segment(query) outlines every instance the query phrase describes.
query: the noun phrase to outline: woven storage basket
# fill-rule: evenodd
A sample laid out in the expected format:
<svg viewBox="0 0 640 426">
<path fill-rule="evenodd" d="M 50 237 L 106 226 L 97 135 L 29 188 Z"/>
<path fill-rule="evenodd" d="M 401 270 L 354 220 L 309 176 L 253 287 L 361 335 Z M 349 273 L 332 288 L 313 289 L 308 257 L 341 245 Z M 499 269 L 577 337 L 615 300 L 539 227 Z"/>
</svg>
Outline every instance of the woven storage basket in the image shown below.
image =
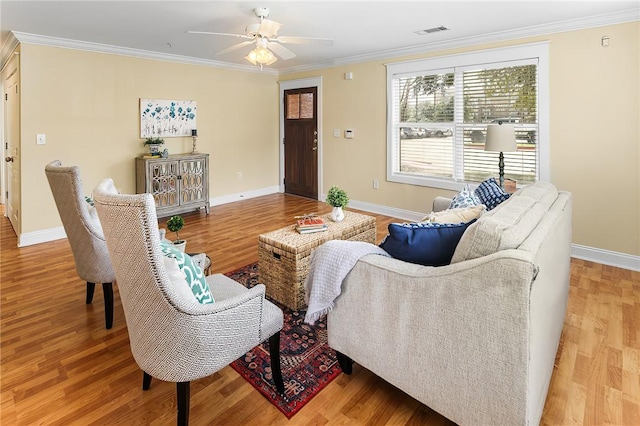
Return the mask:
<svg viewBox="0 0 640 426">
<path fill-rule="evenodd" d="M 376 232 L 375 217 L 345 211 L 345 219 L 341 222 L 332 222 L 329 214 L 322 216 L 329 227 L 326 231 L 308 234 L 299 234 L 292 225 L 259 236 L 259 276 L 261 281 L 266 287 L 267 296 L 294 310 L 299 310 L 307 306 L 304 301 L 304 281 L 308 273 L 311 252 L 325 242 L 332 240 L 340 240 L 363 241 L 375 244 Z"/>
</svg>

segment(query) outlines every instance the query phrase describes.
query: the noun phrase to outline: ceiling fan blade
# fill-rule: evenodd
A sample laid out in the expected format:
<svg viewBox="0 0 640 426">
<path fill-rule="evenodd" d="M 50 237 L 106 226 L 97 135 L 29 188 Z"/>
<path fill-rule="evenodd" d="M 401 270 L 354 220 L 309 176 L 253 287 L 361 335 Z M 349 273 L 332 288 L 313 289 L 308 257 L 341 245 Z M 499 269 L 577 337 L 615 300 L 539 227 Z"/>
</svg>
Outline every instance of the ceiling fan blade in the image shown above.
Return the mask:
<svg viewBox="0 0 640 426">
<path fill-rule="evenodd" d="M 222 50 L 215 53 L 216 55 L 220 55 L 228 53 L 253 43 L 253 40 L 249 40 L 234 45 Z"/>
<path fill-rule="evenodd" d="M 232 37 L 252 39 L 252 37 L 250 37 L 244 34 L 222 33 L 214 32 L 194 31 L 187 31 L 187 33 L 192 34 L 198 34 L 213 35 L 232 36 Z"/>
<path fill-rule="evenodd" d="M 303 37 L 289 36 L 280 36 L 273 39 L 275 41 L 283 43 L 306 44 L 310 44 L 330 46 L 333 45 L 333 40 L 324 38 Z"/>
<path fill-rule="evenodd" d="M 275 54 L 284 60 L 292 59 L 292 58 L 296 57 L 296 55 L 288 49 L 285 47 L 279 44 L 274 42 L 270 42 L 268 46 Z"/>
<path fill-rule="evenodd" d="M 274 21 L 267 19 L 262 19 L 257 33 L 264 37 L 271 38 L 277 37 L 277 33 L 279 29 L 280 29 L 282 25 Z"/>
</svg>

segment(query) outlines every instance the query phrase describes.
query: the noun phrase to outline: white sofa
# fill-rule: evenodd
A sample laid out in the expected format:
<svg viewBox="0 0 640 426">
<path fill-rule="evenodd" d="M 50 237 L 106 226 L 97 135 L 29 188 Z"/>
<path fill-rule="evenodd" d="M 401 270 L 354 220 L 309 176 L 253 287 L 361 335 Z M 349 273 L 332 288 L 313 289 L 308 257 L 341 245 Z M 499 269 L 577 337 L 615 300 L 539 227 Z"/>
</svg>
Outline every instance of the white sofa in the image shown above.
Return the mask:
<svg viewBox="0 0 640 426">
<path fill-rule="evenodd" d="M 544 406 L 565 316 L 569 287 L 572 198 L 570 193 L 557 191 L 550 183 L 538 182 L 518 191 L 496 208 L 486 213 L 466 230 L 457 246 L 450 265 L 435 267 L 422 266 L 383 256 L 369 255 L 361 258 L 343 282 L 342 291 L 328 317 L 328 344 L 339 353 L 342 369 L 349 373 L 352 360 L 456 423 L 463 425 L 539 425 Z M 448 205 L 447 201 L 439 199 L 433 205 Z"/>
</svg>

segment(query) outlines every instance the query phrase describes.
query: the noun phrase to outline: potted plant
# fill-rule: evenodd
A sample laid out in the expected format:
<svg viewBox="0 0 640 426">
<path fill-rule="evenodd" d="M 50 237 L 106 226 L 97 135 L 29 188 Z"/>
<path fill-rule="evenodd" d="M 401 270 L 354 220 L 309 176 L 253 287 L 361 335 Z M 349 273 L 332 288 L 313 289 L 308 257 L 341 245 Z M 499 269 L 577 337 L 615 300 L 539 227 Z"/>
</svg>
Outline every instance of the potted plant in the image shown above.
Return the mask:
<svg viewBox="0 0 640 426">
<path fill-rule="evenodd" d="M 334 185 L 329 190 L 326 198 L 326 202 L 333 207 L 331 214 L 331 219 L 336 222 L 340 222 L 344 219 L 344 215 L 343 208 L 348 205 L 349 199 L 347 193 L 342 189 Z"/>
<path fill-rule="evenodd" d="M 185 226 L 185 222 L 182 216 L 178 215 L 175 215 L 170 217 L 167 221 L 167 226 L 168 230 L 176 233 L 176 240 L 173 241 L 173 244 L 180 250 L 184 252 L 186 244 L 186 241 L 179 238 L 179 231 Z"/>
<path fill-rule="evenodd" d="M 147 138 L 143 144 L 146 146 L 148 146 L 150 154 L 155 155 L 159 154 L 159 152 L 160 146 L 164 144 L 164 140 L 160 138 L 156 138 L 150 137 L 151 138 Z"/>
</svg>

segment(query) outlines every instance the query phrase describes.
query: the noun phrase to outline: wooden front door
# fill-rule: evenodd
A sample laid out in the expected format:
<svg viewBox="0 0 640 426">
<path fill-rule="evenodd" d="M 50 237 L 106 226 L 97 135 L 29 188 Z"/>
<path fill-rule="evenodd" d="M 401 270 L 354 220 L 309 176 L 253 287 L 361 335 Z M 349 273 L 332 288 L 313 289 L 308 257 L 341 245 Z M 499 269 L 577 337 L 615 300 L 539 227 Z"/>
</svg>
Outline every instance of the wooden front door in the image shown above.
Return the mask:
<svg viewBox="0 0 640 426">
<path fill-rule="evenodd" d="M 285 193 L 294 194 L 318 200 L 318 151 L 317 110 L 317 87 L 299 89 L 285 90 L 284 95 L 284 179 Z"/>
</svg>

